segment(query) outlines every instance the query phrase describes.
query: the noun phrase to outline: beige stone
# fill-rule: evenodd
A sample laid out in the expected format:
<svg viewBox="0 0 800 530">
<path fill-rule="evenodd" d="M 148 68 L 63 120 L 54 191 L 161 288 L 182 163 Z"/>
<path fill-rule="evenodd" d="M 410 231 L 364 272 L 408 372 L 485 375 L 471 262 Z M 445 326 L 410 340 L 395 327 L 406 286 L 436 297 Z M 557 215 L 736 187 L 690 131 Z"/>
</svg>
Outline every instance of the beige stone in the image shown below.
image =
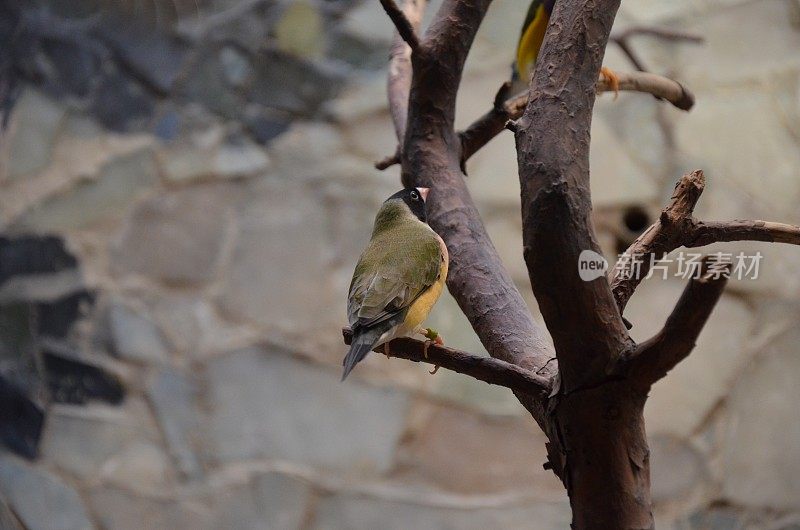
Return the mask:
<svg viewBox="0 0 800 530">
<path fill-rule="evenodd" d="M 401 448 L 397 466 L 397 479 L 428 484 L 445 490 L 472 494 L 523 491 L 543 500 L 557 500 L 563 493 L 563 487 L 555 476 L 541 467 L 546 460 L 545 438 L 533 421 L 525 417 L 500 418 L 484 416 L 480 414 L 437 406 L 432 409 L 427 421 Z"/>
<path fill-rule="evenodd" d="M 698 339 L 697 344 L 693 352 L 663 379 L 654 385 L 645 409 L 645 417 L 648 431 L 651 435 L 666 434 L 681 438 L 687 437 L 699 427 L 710 412 L 727 393 L 730 386 L 747 362 L 750 354 L 748 340 L 753 334 L 753 316 L 746 305 L 732 296 L 723 295 Z M 632 337 L 639 342 L 648 339 L 661 328 L 683 290 L 684 282 L 655 277 L 641 284 L 626 308 L 625 315 L 634 325 L 631 331 Z"/>
<path fill-rule="evenodd" d="M 723 489 L 725 496 L 736 503 L 751 506 L 765 506 L 786 510 L 800 509 L 800 424 L 797 420 L 797 405 L 800 400 L 800 386 L 796 383 L 800 375 L 800 357 L 797 350 L 800 342 L 800 332 L 795 328 L 769 344 L 762 355 L 749 365 L 747 370 L 742 373 L 730 397 L 728 422 L 723 444 Z"/>
</svg>

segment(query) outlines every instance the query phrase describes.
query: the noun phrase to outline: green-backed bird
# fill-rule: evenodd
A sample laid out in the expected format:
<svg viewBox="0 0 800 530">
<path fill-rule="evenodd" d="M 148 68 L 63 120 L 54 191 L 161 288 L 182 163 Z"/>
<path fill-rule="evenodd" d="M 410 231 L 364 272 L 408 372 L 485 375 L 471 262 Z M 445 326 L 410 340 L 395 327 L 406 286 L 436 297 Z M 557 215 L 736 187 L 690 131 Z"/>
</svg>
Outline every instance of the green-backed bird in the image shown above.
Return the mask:
<svg viewBox="0 0 800 530">
<path fill-rule="evenodd" d="M 426 222 L 425 203 L 429 188 L 405 188 L 385 200 L 377 213 L 370 242 L 362 253 L 355 269 L 349 291 L 347 308 L 348 318 L 353 334 L 350 348 L 344 360 L 343 380 L 371 350 L 393 339 L 418 333 L 439 344 L 442 340 L 435 331 L 420 327 L 442 292 L 448 269 L 448 251 L 443 241 Z"/>
<path fill-rule="evenodd" d="M 517 46 L 515 62 L 512 67 L 512 81 L 518 90 L 526 90 L 543 42 L 545 34 L 556 0 L 532 0 L 522 27 Z M 609 82 L 613 90 L 617 93 L 619 84 L 618 78 L 612 70 L 602 66 L 601 73 Z"/>
</svg>

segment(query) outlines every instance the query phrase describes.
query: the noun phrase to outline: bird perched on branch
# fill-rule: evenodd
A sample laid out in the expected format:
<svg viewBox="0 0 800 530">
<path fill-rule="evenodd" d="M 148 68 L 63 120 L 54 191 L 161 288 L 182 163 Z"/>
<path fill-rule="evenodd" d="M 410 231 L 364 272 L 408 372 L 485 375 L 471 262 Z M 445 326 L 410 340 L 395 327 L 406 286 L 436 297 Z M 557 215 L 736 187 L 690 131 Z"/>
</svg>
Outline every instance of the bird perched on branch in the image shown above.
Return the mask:
<svg viewBox="0 0 800 530">
<path fill-rule="evenodd" d="M 522 27 L 517 47 L 516 59 L 512 67 L 512 82 L 515 87 L 515 92 L 527 89 L 534 68 L 544 39 L 545 34 L 556 0 L 532 0 Z M 610 69 L 602 66 L 601 73 L 609 82 L 613 90 L 617 93 L 619 84 L 617 75 Z"/>
<path fill-rule="evenodd" d="M 377 213 L 370 242 L 362 253 L 354 271 L 348 295 L 348 318 L 353 334 L 351 346 L 344 360 L 343 381 L 362 358 L 375 348 L 384 344 L 384 354 L 390 355 L 388 342 L 394 338 L 419 334 L 427 337 L 426 350 L 429 343 L 444 344 L 436 330 L 420 328 L 441 293 L 446 279 L 448 267 L 448 251 L 443 241 L 426 223 L 425 203 L 429 188 L 406 188 L 394 194 L 385 201 Z"/>
</svg>

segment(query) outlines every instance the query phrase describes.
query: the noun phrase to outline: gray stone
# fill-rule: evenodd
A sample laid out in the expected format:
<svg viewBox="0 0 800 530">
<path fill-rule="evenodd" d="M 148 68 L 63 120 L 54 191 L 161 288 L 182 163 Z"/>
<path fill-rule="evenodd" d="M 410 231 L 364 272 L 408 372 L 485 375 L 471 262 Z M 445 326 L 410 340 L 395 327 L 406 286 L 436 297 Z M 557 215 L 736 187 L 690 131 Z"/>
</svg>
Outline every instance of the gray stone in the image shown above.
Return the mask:
<svg viewBox="0 0 800 530">
<path fill-rule="evenodd" d="M 394 449 L 404 428 L 408 399 L 405 393 L 395 389 L 373 387 L 353 381 L 346 385 L 340 385 L 338 370 L 327 370 L 294 360 L 282 354 L 251 349 L 237 352 L 209 361 L 207 369 L 209 394 L 211 458 L 223 462 L 263 457 L 293 460 L 337 469 L 386 471 L 391 464 Z M 291 408 L 280 404 L 292 403 Z"/>
<path fill-rule="evenodd" d="M 257 332 L 246 326 L 236 326 L 221 318 L 214 306 L 205 300 L 198 300 L 191 296 L 177 296 L 175 297 L 158 297 L 153 308 L 153 317 L 177 352 L 181 353 L 196 359 L 201 359 L 221 351 L 228 351 L 257 341 Z"/>
<path fill-rule="evenodd" d="M 154 112 L 156 102 L 154 96 L 133 78 L 119 71 L 113 71 L 99 80 L 88 110 L 97 120 L 110 130 L 117 132 L 127 132 L 137 129 L 142 128 L 146 121 Z"/>
<path fill-rule="evenodd" d="M 260 51 L 253 61 L 254 70 L 252 83 L 248 92 L 248 100 L 266 107 L 286 111 L 303 116 L 312 116 L 318 113 L 323 103 L 337 94 L 344 81 L 343 73 L 329 64 L 303 61 L 281 52 L 273 51 Z"/>
<path fill-rule="evenodd" d="M 348 144 L 355 153 L 370 160 L 380 160 L 394 153 L 397 148 L 397 137 L 389 115 L 384 112 L 369 115 L 348 127 L 345 132 Z"/>
<path fill-rule="evenodd" d="M 124 359 L 139 362 L 166 363 L 169 357 L 169 352 L 163 336 L 151 319 L 127 306 L 116 303 L 109 308 L 108 318 L 115 354 Z"/>
<path fill-rule="evenodd" d="M 0 495 L 0 527 L 4 530 L 25 530 L 19 520 L 13 512 L 5 499 Z"/>
<path fill-rule="evenodd" d="M 800 510 L 800 425 L 797 421 L 797 404 L 800 400 L 800 386 L 796 383 L 800 375 L 800 358 L 797 354 L 797 345 L 800 340 L 800 332 L 795 328 L 771 343 L 760 357 L 742 375 L 729 400 L 729 418 L 723 444 L 723 490 L 726 497 L 732 501 L 746 506 L 765 506 L 783 510 Z"/>
<path fill-rule="evenodd" d="M 744 2 L 728 9 L 713 11 L 706 16 L 686 18 L 680 25 L 679 30 L 702 34 L 706 40 L 702 46 L 682 46 L 677 49 L 677 56 L 681 73 L 681 80 L 696 91 L 713 86 L 742 84 L 743 79 L 760 82 L 773 73 L 799 68 L 800 56 L 784 52 L 800 47 L 800 32 L 791 23 L 791 0 L 768 0 L 757 2 Z M 736 122 L 734 130 L 741 131 L 741 127 L 747 127 L 746 138 L 761 142 L 756 131 L 750 130 L 750 121 L 739 114 L 740 110 L 736 105 L 729 107 L 729 119 Z M 712 98 L 705 97 L 697 110 L 710 103 Z M 748 27 L 748 38 L 743 38 L 741 27 Z M 735 147 L 728 145 L 728 152 L 735 152 Z M 747 89 L 753 93 L 761 93 L 761 90 Z M 712 142 L 716 139 L 711 136 L 706 140 Z M 726 146 L 723 141 L 719 147 Z"/>
<path fill-rule="evenodd" d="M 519 207 L 520 190 L 517 163 L 513 135 L 501 134 L 474 155 L 467 163 L 467 171 L 470 176 L 468 180 L 468 185 L 473 196 L 479 205 L 506 206 L 512 206 Z"/>
<path fill-rule="evenodd" d="M 750 353 L 747 342 L 753 331 L 753 315 L 745 304 L 733 296 L 723 295 L 702 332 L 692 353 L 663 379 L 654 385 L 645 410 L 645 417 L 650 435 L 666 434 L 681 438 L 688 437 L 727 393 L 732 383 L 748 360 Z M 683 290 L 684 282 L 655 276 L 640 285 L 629 303 L 625 313 L 634 326 L 630 333 L 638 343 L 654 335 L 663 325 Z"/>
<path fill-rule="evenodd" d="M 16 179 L 35 172 L 47 167 L 50 162 L 56 136 L 65 114 L 65 107 L 33 89 L 27 89 L 16 103 L 13 114 L 13 127 L 9 139 L 10 143 L 9 150 L 10 156 L 7 167 L 7 175 L 9 179 Z"/>
<path fill-rule="evenodd" d="M 36 59 L 41 62 L 45 78 L 36 82 L 49 93 L 62 97 L 70 95 L 74 95 L 82 98 L 89 95 L 95 83 L 101 67 L 101 59 L 91 47 L 64 41 L 49 41 L 45 39 L 41 42 L 42 54 Z M 67 18 L 72 18 L 75 14 L 70 14 Z"/>
<path fill-rule="evenodd" d="M 129 20 L 116 20 L 101 27 L 99 32 L 104 40 L 110 44 L 118 58 L 140 78 L 158 92 L 169 93 L 179 76 L 188 51 L 186 46 L 181 40 L 171 37 L 165 33 Z"/>
<path fill-rule="evenodd" d="M 79 269 L 69 269 L 55 272 L 51 274 L 36 274 L 25 276 L 15 276 L 4 282 L 0 288 L 0 302 L 4 302 L 24 300 L 30 302 L 36 301 L 43 302 L 53 301 L 82 289 L 84 285 L 83 275 Z"/>
<path fill-rule="evenodd" d="M 202 116 L 188 117 L 183 129 L 192 131 L 184 137 L 159 148 L 158 154 L 158 161 L 164 175 L 169 181 L 180 183 L 214 177 L 214 160 L 215 154 L 223 140 L 225 131 L 223 127 L 214 120 Z"/>
<path fill-rule="evenodd" d="M 180 499 L 137 495 L 124 490 L 107 487 L 100 487 L 90 491 L 89 500 L 93 512 L 104 530 L 177 529 L 208 530 L 217 529 L 209 523 L 212 512 L 208 499 Z"/>
<path fill-rule="evenodd" d="M 335 303 L 329 288 L 330 281 L 329 254 L 324 213 L 312 189 L 290 182 L 264 180 L 255 187 L 240 211 L 239 227 L 240 231 L 230 265 L 225 276 L 225 282 L 220 301 L 225 312 L 234 317 L 247 319 L 273 328 L 296 329 L 298 320 L 308 324 L 303 333 L 308 333 L 320 319 L 333 318 L 330 309 Z"/>
<path fill-rule="evenodd" d="M 415 488 L 440 490 L 468 495 L 510 493 L 523 491 L 538 499 L 560 499 L 563 494 L 563 486 L 555 475 L 541 466 L 547 460 L 544 434 L 527 416 L 493 417 L 466 410 L 440 405 L 425 407 L 416 406 L 414 417 L 416 421 L 405 437 L 395 464 L 394 478 Z M 472 433 L 482 433 L 478 437 Z"/>
<path fill-rule="evenodd" d="M 189 284 L 205 282 L 213 279 L 221 259 L 229 224 L 233 220 L 230 208 L 230 189 L 218 187 L 205 187 L 179 191 L 154 197 L 140 204 L 134 211 L 114 253 L 114 264 L 120 272 L 136 273 L 169 283 L 180 284 Z"/>
<path fill-rule="evenodd" d="M 346 529 L 351 530 L 406 530 L 410 528 L 422 530 L 476 530 L 531 527 L 533 520 L 536 530 L 562 530 L 569 527 L 571 516 L 567 503 L 540 503 L 529 505 L 498 508 L 462 508 L 440 507 L 422 504 L 397 502 L 341 494 L 325 498 L 320 501 L 316 519 L 312 528 L 316 530 Z"/>
<path fill-rule="evenodd" d="M 749 197 L 749 208 L 762 216 L 769 214 L 797 221 L 796 207 L 800 192 L 800 179 L 796 179 L 796 168 L 800 166 L 800 150 L 795 139 L 784 125 L 784 117 L 777 110 L 773 95 L 764 90 L 737 88 L 709 94 L 697 108 L 676 122 L 676 141 L 681 156 L 690 160 L 693 166 L 704 169 L 707 181 L 706 191 L 700 203 L 698 215 L 703 211 L 707 194 L 712 201 L 717 182 L 728 182 Z M 737 217 L 748 215 L 749 211 L 738 211 Z"/>
<path fill-rule="evenodd" d="M 233 488 L 224 488 L 216 497 L 218 508 L 214 523 L 214 528 L 242 530 L 258 530 L 266 528 L 273 530 L 294 530 L 301 527 L 311 495 L 309 486 L 297 479 L 273 472 L 269 472 L 255 477 L 244 486 Z"/>
<path fill-rule="evenodd" d="M 191 101 L 199 103 L 213 112 L 230 119 L 238 119 L 245 106 L 245 101 L 236 87 L 229 84 L 223 75 L 220 75 L 224 68 L 219 52 L 213 49 L 205 49 L 197 53 L 184 78 L 179 83 L 178 91 L 185 98 Z"/>
<path fill-rule="evenodd" d="M 658 504 L 685 498 L 706 475 L 706 468 L 703 457 L 689 444 L 680 440 L 664 436 L 655 436 L 649 440 L 652 484 L 651 491 L 654 503 Z"/>
<path fill-rule="evenodd" d="M 94 528 L 77 492 L 58 477 L 9 455 L 0 455 L 0 491 L 26 528 L 30 530 L 89 530 Z"/>
<path fill-rule="evenodd" d="M 80 182 L 62 194 L 55 195 L 46 199 L 37 207 L 28 211 L 15 221 L 13 225 L 14 229 L 38 232 L 45 232 L 87 228 L 101 222 L 121 217 L 127 207 L 149 187 L 157 182 L 158 177 L 151 151 L 144 149 L 128 155 L 121 156 L 102 167 L 96 178 Z"/>
<path fill-rule="evenodd" d="M 245 84 L 252 74 L 252 68 L 248 57 L 238 49 L 232 46 L 225 46 L 220 50 L 219 55 L 220 62 L 227 82 L 233 86 L 239 87 Z"/>
<path fill-rule="evenodd" d="M 692 514 L 684 520 L 678 521 L 675 526 L 676 530 L 743 530 L 746 528 L 749 530 L 756 530 L 745 526 L 745 516 L 733 507 L 711 507 L 700 510 Z"/>
<path fill-rule="evenodd" d="M 235 138 L 221 145 L 215 154 L 213 170 L 216 175 L 229 178 L 246 176 L 258 173 L 268 169 L 270 161 L 263 149 L 259 146 L 243 138 Z"/>
<path fill-rule="evenodd" d="M 372 2 L 363 2 L 357 7 L 349 11 L 343 19 L 340 29 L 346 34 L 374 45 L 384 45 L 387 50 L 392 38 L 394 31 L 391 21 L 380 6 Z"/>
<path fill-rule="evenodd" d="M 244 124 L 257 143 L 261 145 L 268 145 L 277 137 L 284 133 L 290 126 L 291 120 L 288 114 L 261 108 L 256 105 L 249 107 L 244 118 Z"/>
<path fill-rule="evenodd" d="M 665 179 L 672 181 L 678 176 L 672 167 L 670 141 L 665 125 L 673 115 L 668 108 L 669 104 L 663 101 L 659 101 L 649 95 L 628 92 L 614 99 L 612 94 L 606 94 L 596 100 L 595 109 L 597 116 L 592 122 L 602 119 L 604 126 L 598 129 L 597 134 L 610 134 L 620 141 L 626 152 L 640 169 L 640 179 L 652 182 L 660 182 Z M 591 163 L 602 163 L 605 153 L 602 148 L 594 150 L 595 156 Z M 657 201 L 664 201 L 670 196 L 656 197 Z M 604 65 L 609 65 L 608 53 L 604 59 Z M 623 71 L 630 68 L 627 64 L 618 68 Z M 592 141 L 598 139 L 593 132 Z M 625 190 L 617 189 L 612 190 L 618 193 Z M 592 178 L 596 177 L 592 166 Z M 684 118 L 676 115 L 675 119 Z M 601 181 L 600 186 L 606 185 Z"/>
<path fill-rule="evenodd" d="M 90 479 L 98 477 L 102 467 L 111 457 L 124 449 L 132 440 L 153 438 L 153 432 L 136 417 L 135 408 L 126 402 L 126 407 L 121 408 L 95 404 L 80 406 L 59 405 L 51 408 L 48 414 L 43 435 L 41 451 L 45 459 L 83 479 Z"/>
<path fill-rule="evenodd" d="M 199 478 L 203 471 L 195 452 L 195 445 L 202 435 L 199 414 L 197 408 L 198 389 L 193 381 L 183 374 L 173 369 L 168 368 L 159 372 L 152 378 L 148 387 L 148 392 L 172 456 L 183 476 L 192 479 Z"/>
<path fill-rule="evenodd" d="M 483 214 L 484 222 L 488 233 L 495 247 L 502 258 L 506 268 L 516 282 L 528 283 L 528 272 L 523 256 L 522 231 L 522 222 L 518 207 L 511 207 L 492 214 Z"/>
<path fill-rule="evenodd" d="M 375 113 L 381 113 L 388 121 L 389 117 L 386 100 L 386 77 L 382 74 L 376 74 L 358 83 L 352 84 L 343 89 L 342 93 L 331 103 L 331 111 L 334 117 L 340 122 L 351 123 Z"/>
<path fill-rule="evenodd" d="M 647 203 L 657 198 L 657 188 L 647 168 L 638 164 L 629 153 L 626 146 L 616 135 L 610 124 L 601 119 L 593 119 L 592 124 L 592 139 L 590 153 L 592 202 L 594 207 L 625 205 Z"/>
<path fill-rule="evenodd" d="M 671 2 L 660 2 L 657 0 L 645 0 L 634 4 L 626 4 L 620 11 L 627 17 L 639 23 L 651 24 L 656 23 L 663 23 L 664 21 L 673 19 L 690 14 L 696 14 L 705 3 L 694 0 L 679 0 Z"/>
<path fill-rule="evenodd" d="M 327 168 L 330 163 L 343 155 L 346 148 L 340 131 L 328 124 L 314 123 L 294 122 L 289 129 L 271 144 L 269 153 L 274 160 L 276 173 L 293 180 L 306 179 L 313 177 L 319 178 L 327 175 Z"/>
<path fill-rule="evenodd" d="M 102 480 L 107 483 L 117 485 L 129 490 L 145 492 L 164 489 L 174 483 L 174 473 L 170 465 L 169 458 L 161 448 L 154 443 L 146 441 L 134 441 L 126 444 L 123 449 L 106 461 L 102 466 L 101 473 Z"/>
</svg>

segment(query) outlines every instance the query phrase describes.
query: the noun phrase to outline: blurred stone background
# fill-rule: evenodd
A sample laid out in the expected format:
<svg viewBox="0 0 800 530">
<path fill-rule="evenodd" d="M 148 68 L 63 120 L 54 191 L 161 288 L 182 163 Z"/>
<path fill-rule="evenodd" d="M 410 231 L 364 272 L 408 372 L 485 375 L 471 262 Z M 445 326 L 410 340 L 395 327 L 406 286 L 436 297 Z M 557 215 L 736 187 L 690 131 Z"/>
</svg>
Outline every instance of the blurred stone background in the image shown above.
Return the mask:
<svg viewBox="0 0 800 530">
<path fill-rule="evenodd" d="M 397 167 L 378 173 L 371 164 L 394 150 L 395 142 L 383 92 L 392 28 L 375 0 L 189 0 L 40 2 L 0 16 L 0 48 L 13 51 L 21 88 L 3 143 L 0 180 L 0 393 L 23 390 L 22 423 L 0 418 L 0 527 L 12 529 L 390 529 L 567 528 L 570 517 L 565 491 L 551 473 L 544 471 L 544 437 L 509 392 L 442 370 L 434 376 L 414 363 L 372 355 L 346 384 L 339 384 L 346 287 L 380 201 L 400 187 Z M 701 46 L 637 37 L 633 44 L 651 70 L 674 77 L 696 91 L 698 106 L 688 115 L 644 95 L 601 96 L 597 104 L 592 143 L 592 186 L 598 232 L 611 261 L 657 214 L 682 171 L 705 168 L 708 183 L 697 212 L 703 219 L 762 218 L 800 224 L 800 2 L 796 0 L 623 1 L 616 28 L 648 24 L 701 33 L 708 40 Z M 800 248 L 762 244 L 726 244 L 720 250 L 764 253 L 758 280 L 731 281 L 691 357 L 654 388 L 646 412 L 652 455 L 652 484 L 659 529 L 800 529 L 800 331 Z M 469 182 L 494 241 L 536 312 L 522 259 L 516 159 L 510 134 L 503 134 L 468 162 Z M 465 126 L 488 109 L 495 92 L 507 75 L 520 22 L 528 6 L 521 0 L 495 0 L 471 53 L 459 100 L 459 125 Z M 638 341 L 657 331 L 682 289 L 683 280 L 650 279 L 639 288 L 626 312 Z M 451 298 L 444 297 L 430 320 L 452 346 L 484 351 Z M 609 48 L 606 65 L 630 70 L 617 48 Z"/>
</svg>

